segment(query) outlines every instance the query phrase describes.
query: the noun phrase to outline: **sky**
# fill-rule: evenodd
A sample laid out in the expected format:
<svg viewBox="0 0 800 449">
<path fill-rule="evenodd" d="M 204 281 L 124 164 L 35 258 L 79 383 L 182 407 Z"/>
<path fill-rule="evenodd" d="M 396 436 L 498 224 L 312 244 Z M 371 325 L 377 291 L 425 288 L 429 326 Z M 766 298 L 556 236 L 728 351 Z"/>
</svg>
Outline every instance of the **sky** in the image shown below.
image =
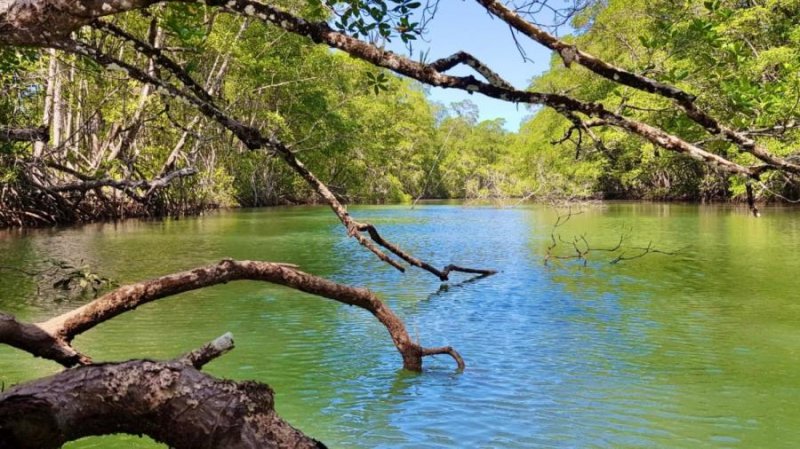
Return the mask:
<svg viewBox="0 0 800 449">
<path fill-rule="evenodd" d="M 524 61 L 512 37 L 508 26 L 500 20 L 489 15 L 484 8 L 475 1 L 446 0 L 441 2 L 436 16 L 428 26 L 428 31 L 425 36 L 426 43 L 418 41 L 414 48 L 414 60 L 418 57 L 420 51 L 430 50 L 427 61 L 431 61 L 448 56 L 460 50 L 466 51 L 485 63 L 518 89 L 527 89 L 532 78 L 548 69 L 551 56 L 551 51 L 522 35 L 517 38 L 531 61 Z M 429 99 L 446 105 L 467 99 L 478 105 L 480 112 L 480 120 L 504 119 L 506 130 L 517 131 L 524 119 L 533 113 L 528 105 L 517 105 L 486 97 L 478 93 L 472 94 L 456 89 L 429 88 Z M 459 66 L 446 73 L 456 75 L 475 75 L 478 79 L 482 77 L 467 66 Z M 397 45 L 396 52 L 407 54 L 408 50 Z"/>
</svg>

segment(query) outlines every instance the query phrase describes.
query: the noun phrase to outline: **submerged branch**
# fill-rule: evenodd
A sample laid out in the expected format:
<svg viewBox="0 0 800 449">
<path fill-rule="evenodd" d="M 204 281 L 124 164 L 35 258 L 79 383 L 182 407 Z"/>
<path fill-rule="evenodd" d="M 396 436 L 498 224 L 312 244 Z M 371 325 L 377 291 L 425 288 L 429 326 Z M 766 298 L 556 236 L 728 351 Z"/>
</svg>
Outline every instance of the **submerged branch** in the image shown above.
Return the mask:
<svg viewBox="0 0 800 449">
<path fill-rule="evenodd" d="M 617 241 L 612 247 L 594 247 L 585 234 L 574 236 L 570 239 L 564 239 L 557 230 L 563 226 L 575 215 L 580 215 L 584 211 L 574 212 L 571 208 L 564 214 L 559 214 L 552 228 L 550 236 L 550 244 L 545 248 L 544 265 L 549 265 L 551 261 L 575 261 L 585 266 L 589 264 L 591 253 L 606 253 L 613 258 L 607 262 L 613 265 L 625 261 L 641 258 L 649 254 L 659 254 L 672 256 L 679 254 L 681 250 L 671 251 L 659 250 L 650 241 L 646 247 L 629 246 L 625 244 L 629 236 L 624 229 Z M 568 251 L 558 251 L 561 246 L 569 247 Z M 634 249 L 635 253 L 631 255 L 630 251 Z"/>
<path fill-rule="evenodd" d="M 496 274 L 497 270 L 490 270 L 466 268 L 454 265 L 448 265 L 443 270 L 439 270 L 426 262 L 416 258 L 412 255 L 404 251 L 396 245 L 384 239 L 373 225 L 366 223 L 356 223 L 358 231 L 366 231 L 370 236 L 372 240 L 390 251 L 411 265 L 416 266 L 429 272 L 437 276 L 442 281 L 448 281 L 450 272 L 461 272 L 485 275 L 486 276 Z"/>
</svg>

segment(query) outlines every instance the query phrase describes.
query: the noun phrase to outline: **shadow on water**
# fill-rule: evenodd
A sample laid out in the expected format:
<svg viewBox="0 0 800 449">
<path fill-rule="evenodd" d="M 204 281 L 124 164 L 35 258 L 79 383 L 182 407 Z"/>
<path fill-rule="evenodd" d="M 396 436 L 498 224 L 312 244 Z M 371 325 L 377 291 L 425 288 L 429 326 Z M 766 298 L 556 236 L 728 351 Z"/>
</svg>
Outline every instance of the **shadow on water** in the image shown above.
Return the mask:
<svg viewBox="0 0 800 449">
<path fill-rule="evenodd" d="M 486 274 L 474 276 L 468 279 L 454 284 L 446 283 L 441 284 L 436 292 L 430 294 L 427 298 L 429 300 L 438 297 L 443 296 L 447 293 L 451 291 L 466 287 L 479 281 L 487 278 L 493 276 L 500 274 L 499 272 L 495 274 Z"/>
</svg>

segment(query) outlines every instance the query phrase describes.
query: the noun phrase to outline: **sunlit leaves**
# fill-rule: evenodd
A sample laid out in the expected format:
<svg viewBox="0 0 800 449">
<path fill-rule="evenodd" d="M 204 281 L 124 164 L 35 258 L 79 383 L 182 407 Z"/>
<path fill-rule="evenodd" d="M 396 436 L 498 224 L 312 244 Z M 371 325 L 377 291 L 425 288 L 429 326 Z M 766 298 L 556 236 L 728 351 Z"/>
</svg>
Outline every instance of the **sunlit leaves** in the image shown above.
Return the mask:
<svg viewBox="0 0 800 449">
<path fill-rule="evenodd" d="M 385 74 L 381 72 L 377 74 L 377 75 L 371 72 L 367 72 L 367 84 L 374 92 L 377 96 L 381 91 L 388 91 L 388 79 Z"/>
<path fill-rule="evenodd" d="M 765 0 L 757 2 L 744 2 L 737 0 L 611 0 L 597 17 L 594 26 L 575 38 L 581 48 L 619 66 L 677 86 L 698 96 L 699 104 L 728 126 L 739 129 L 766 128 L 792 122 L 800 117 L 800 18 L 800 0 Z M 738 187 L 727 193 L 728 181 L 703 169 L 692 161 L 663 152 L 656 157 L 646 151 L 638 139 L 603 128 L 594 130 L 606 146 L 599 152 L 585 135 L 583 158 L 603 162 L 605 167 L 595 187 L 612 196 L 630 196 L 683 197 L 713 196 L 742 193 Z M 596 101 L 615 108 L 630 104 L 636 108 L 621 109 L 625 115 L 660 127 L 691 142 L 702 141 L 705 148 L 747 165 L 756 163 L 751 156 L 742 153 L 733 145 L 716 139 L 670 104 L 646 93 L 635 92 L 583 71 L 565 70 L 557 60 L 550 72 L 535 81 L 535 89 L 569 93 L 587 101 Z M 797 131 L 790 130 L 774 138 L 756 137 L 775 154 L 788 155 L 800 149 L 800 138 Z M 540 152 L 551 151 L 546 141 L 562 138 L 564 125 L 555 128 L 539 114 L 535 124 L 552 127 L 536 144 Z M 560 148 L 564 159 L 572 159 L 575 153 L 573 143 Z"/>
<path fill-rule="evenodd" d="M 414 20 L 414 13 L 422 7 L 422 2 L 414 0 L 308 0 L 312 4 L 322 4 L 334 13 L 333 25 L 341 31 L 357 36 L 374 40 L 379 38 L 388 42 L 396 35 L 405 43 L 416 39 L 421 32 L 419 22 Z"/>
<path fill-rule="evenodd" d="M 160 25 L 177 37 L 179 41 L 185 45 L 193 47 L 200 47 L 207 36 L 207 28 L 204 24 L 204 10 L 202 6 L 192 3 L 169 3 L 163 11 Z"/>
<path fill-rule="evenodd" d="M 0 47 L 0 76 L 21 68 L 26 64 L 34 61 L 38 59 L 38 52 L 32 49 Z"/>
</svg>

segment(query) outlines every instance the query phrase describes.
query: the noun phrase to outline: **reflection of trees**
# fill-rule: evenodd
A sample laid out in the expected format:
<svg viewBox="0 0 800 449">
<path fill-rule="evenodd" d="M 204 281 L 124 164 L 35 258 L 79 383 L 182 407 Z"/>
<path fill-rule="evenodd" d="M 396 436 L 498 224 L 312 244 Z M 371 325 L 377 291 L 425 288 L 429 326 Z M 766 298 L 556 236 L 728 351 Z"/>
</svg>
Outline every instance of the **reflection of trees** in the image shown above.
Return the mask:
<svg viewBox="0 0 800 449">
<path fill-rule="evenodd" d="M 636 227 L 663 246 L 688 245 L 678 258 L 643 258 L 625 265 L 591 264 L 585 267 L 558 266 L 547 270 L 549 278 L 565 292 L 559 299 L 575 310 L 568 319 L 593 338 L 587 339 L 586 355 L 600 351 L 605 359 L 614 360 L 609 374 L 617 381 L 608 387 L 605 403 L 619 408 L 622 422 L 641 420 L 630 432 L 653 429 L 649 444 L 671 445 L 677 439 L 716 447 L 713 438 L 753 447 L 768 447 L 786 437 L 784 429 L 798 418 L 794 412 L 776 414 L 774 410 L 791 410 L 800 376 L 788 368 L 800 361 L 792 343 L 796 338 L 796 308 L 790 293 L 796 289 L 792 271 L 786 268 L 796 265 L 790 244 L 800 236 L 792 214 L 771 210 L 766 219 L 754 223 L 745 210 L 723 207 L 705 207 L 678 205 L 611 205 L 603 212 L 592 211 L 573 217 L 572 226 L 590 229 L 593 236 L 613 238 L 613 228 L 625 220 L 636 223 Z M 549 243 L 544 239 L 538 239 L 539 249 Z"/>
</svg>

